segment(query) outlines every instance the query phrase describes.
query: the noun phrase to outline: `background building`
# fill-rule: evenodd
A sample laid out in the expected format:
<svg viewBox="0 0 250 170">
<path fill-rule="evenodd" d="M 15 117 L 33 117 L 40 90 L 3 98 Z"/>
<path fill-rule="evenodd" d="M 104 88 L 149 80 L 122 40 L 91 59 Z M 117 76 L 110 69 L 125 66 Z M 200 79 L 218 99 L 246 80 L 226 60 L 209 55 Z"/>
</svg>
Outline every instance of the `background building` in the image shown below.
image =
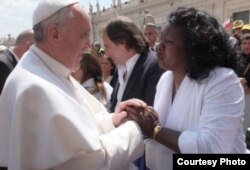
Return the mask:
<svg viewBox="0 0 250 170">
<path fill-rule="evenodd" d="M 11 34 L 7 34 L 9 35 L 6 37 L 0 38 L 0 45 L 4 45 L 5 47 L 9 47 L 14 45 L 15 43 L 15 39 L 16 41 L 15 37 L 12 37 Z"/>
<path fill-rule="evenodd" d="M 92 22 L 93 28 L 92 37 L 93 41 L 97 41 L 102 43 L 101 30 L 104 24 L 111 18 L 117 15 L 124 15 L 129 17 L 140 27 L 142 27 L 145 15 L 145 11 L 149 11 L 149 12 L 154 18 L 156 25 L 159 31 L 162 26 L 166 23 L 168 14 L 174 10 L 178 7 L 182 6 L 191 7 L 195 7 L 206 11 L 216 17 L 218 21 L 222 23 L 230 18 L 233 20 L 238 19 L 242 19 L 245 23 L 249 23 L 250 4 L 250 0 L 188 0 L 129 0 L 121 4 L 121 0 L 114 0 L 111 8 L 104 9 L 106 8 L 101 9 L 97 0 L 96 9 L 98 10 L 94 13 L 90 4 L 90 14 L 92 18 Z"/>
</svg>

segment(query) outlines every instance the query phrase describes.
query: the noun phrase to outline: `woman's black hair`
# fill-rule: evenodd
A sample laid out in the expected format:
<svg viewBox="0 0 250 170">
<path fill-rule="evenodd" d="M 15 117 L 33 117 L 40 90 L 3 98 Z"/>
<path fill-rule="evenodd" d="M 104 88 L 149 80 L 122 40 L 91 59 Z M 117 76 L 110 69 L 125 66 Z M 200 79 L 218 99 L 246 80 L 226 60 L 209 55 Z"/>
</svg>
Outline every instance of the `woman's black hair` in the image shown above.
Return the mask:
<svg viewBox="0 0 250 170">
<path fill-rule="evenodd" d="M 192 79 L 198 80 L 202 80 L 208 77 L 211 70 L 217 67 L 225 67 L 234 69 L 236 71 L 240 68 L 239 59 L 240 55 L 237 48 L 233 47 L 229 39 L 229 34 L 225 31 L 220 23 L 213 17 L 206 12 L 193 8 L 188 8 L 180 7 L 175 11 L 170 14 L 169 19 L 169 24 L 176 27 L 180 28 L 183 32 L 184 38 L 184 43 L 186 47 L 187 57 L 188 57 L 187 70 L 188 76 Z"/>
</svg>

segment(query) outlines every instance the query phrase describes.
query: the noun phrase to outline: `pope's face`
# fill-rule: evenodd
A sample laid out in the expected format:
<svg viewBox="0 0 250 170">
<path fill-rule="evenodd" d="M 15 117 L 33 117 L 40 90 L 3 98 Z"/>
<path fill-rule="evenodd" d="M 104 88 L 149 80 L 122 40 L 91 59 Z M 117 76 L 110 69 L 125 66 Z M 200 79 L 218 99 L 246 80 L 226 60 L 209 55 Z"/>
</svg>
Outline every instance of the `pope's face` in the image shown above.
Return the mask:
<svg viewBox="0 0 250 170">
<path fill-rule="evenodd" d="M 62 51 L 61 52 L 63 56 L 62 63 L 66 66 L 73 72 L 80 68 L 80 62 L 82 58 L 82 51 L 85 49 L 90 47 L 90 32 L 91 28 L 90 24 L 90 20 L 86 13 L 85 13 L 80 5 L 77 5 L 73 7 L 72 15 L 69 19 L 64 22 L 64 28 L 61 33 L 63 38 L 62 39 L 61 49 Z"/>
</svg>

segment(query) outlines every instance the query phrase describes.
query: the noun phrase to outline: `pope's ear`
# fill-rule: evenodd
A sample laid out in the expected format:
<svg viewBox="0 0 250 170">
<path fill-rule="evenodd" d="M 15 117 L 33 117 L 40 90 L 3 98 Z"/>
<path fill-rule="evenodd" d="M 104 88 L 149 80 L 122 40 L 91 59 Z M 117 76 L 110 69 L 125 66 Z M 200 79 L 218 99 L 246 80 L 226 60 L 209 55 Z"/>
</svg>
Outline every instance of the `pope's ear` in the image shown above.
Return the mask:
<svg viewBox="0 0 250 170">
<path fill-rule="evenodd" d="M 56 24 L 52 24 L 48 26 L 47 31 L 47 37 L 49 42 L 55 46 L 59 46 L 59 44 L 61 37 L 60 32 L 59 28 L 60 29 L 58 25 Z"/>
</svg>

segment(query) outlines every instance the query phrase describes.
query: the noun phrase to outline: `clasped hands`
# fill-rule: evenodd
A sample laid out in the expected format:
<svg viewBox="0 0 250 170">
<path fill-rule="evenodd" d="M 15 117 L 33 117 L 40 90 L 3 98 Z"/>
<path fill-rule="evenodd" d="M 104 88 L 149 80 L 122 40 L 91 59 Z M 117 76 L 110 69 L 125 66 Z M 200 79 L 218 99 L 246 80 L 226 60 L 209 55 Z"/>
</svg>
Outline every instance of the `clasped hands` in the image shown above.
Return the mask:
<svg viewBox="0 0 250 170">
<path fill-rule="evenodd" d="M 154 132 L 154 128 L 158 125 L 159 125 L 159 120 L 157 114 L 157 112 L 152 108 L 154 107 L 149 106 L 144 102 L 138 99 L 131 99 L 120 103 L 116 110 L 116 112 L 113 117 L 113 121 L 115 125 L 115 126 L 119 126 L 122 123 L 128 120 L 134 120 L 140 127 L 143 133 L 150 137 L 152 137 Z"/>
</svg>

